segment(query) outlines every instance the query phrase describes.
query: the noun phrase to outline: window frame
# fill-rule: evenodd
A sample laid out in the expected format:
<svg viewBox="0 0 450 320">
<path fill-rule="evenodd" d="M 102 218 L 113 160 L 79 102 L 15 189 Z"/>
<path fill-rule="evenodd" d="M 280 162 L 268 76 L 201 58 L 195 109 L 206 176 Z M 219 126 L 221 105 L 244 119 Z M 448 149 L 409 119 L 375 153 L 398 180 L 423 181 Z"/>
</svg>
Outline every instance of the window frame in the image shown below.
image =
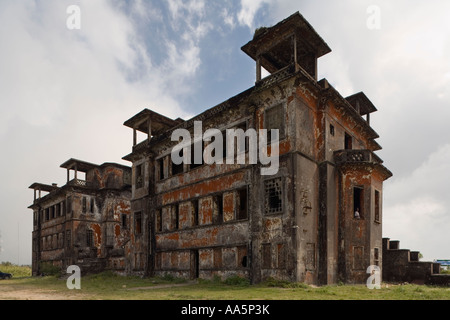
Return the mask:
<svg viewBox="0 0 450 320">
<path fill-rule="evenodd" d="M 264 206 L 265 204 L 264 211 L 265 215 L 273 215 L 282 214 L 284 211 L 284 193 L 285 195 L 284 188 L 284 179 L 281 177 L 275 177 L 273 178 L 264 180 L 264 189 L 265 201 Z M 275 190 L 274 192 L 279 192 L 279 199 L 280 205 L 279 203 L 278 208 L 273 208 L 271 202 L 270 198 L 274 198 L 274 197 L 270 195 L 270 193 L 269 189 L 274 189 L 267 186 L 266 185 L 273 181 L 274 185 L 279 185 L 279 191 Z"/>
</svg>

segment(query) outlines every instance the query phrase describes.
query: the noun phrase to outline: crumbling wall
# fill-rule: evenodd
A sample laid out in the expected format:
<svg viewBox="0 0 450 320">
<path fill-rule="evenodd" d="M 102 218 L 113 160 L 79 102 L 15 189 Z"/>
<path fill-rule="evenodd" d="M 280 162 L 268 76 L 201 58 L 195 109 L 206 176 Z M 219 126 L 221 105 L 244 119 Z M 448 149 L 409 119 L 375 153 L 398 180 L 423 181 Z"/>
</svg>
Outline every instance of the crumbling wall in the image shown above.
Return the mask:
<svg viewBox="0 0 450 320">
<path fill-rule="evenodd" d="M 397 240 L 395 241 L 388 238 L 383 238 L 383 262 L 382 275 L 383 281 L 390 282 L 406 282 L 420 284 L 437 285 L 450 286 L 450 275 L 446 274 L 440 274 L 440 264 L 426 261 L 419 261 L 419 252 L 406 249 L 400 249 L 400 242 Z"/>
</svg>

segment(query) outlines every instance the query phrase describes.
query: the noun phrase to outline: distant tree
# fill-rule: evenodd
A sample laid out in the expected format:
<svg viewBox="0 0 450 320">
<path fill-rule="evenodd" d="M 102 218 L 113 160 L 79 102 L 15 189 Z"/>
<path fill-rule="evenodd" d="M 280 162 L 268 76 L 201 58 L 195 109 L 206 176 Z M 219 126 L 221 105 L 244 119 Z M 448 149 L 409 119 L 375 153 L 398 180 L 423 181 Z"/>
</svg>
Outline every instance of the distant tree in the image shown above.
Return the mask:
<svg viewBox="0 0 450 320">
<path fill-rule="evenodd" d="M 419 260 L 421 260 L 423 258 L 423 254 L 421 253 L 419 253 L 418 258 L 419 256 Z"/>
</svg>

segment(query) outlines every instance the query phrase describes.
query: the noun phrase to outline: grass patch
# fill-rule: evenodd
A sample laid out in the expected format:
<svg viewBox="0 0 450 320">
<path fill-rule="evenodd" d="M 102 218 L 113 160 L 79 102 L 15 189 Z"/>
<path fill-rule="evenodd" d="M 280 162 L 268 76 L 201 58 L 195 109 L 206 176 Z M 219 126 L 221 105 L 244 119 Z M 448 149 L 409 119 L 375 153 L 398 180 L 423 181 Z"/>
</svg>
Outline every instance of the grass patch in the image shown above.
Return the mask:
<svg viewBox="0 0 450 320">
<path fill-rule="evenodd" d="M 7 299 L 14 298 L 14 292 L 46 292 L 56 299 L 65 299 L 138 300 L 200 300 L 204 299 L 219 300 L 316 300 L 450 300 L 450 288 L 418 285 L 382 284 L 382 288 L 370 290 L 364 285 L 331 285 L 319 287 L 311 286 L 301 283 L 293 283 L 268 278 L 265 282 L 252 286 L 247 279 L 236 277 L 231 277 L 222 281 L 219 277 L 208 280 L 189 281 L 169 276 L 146 278 L 135 276 L 121 276 L 111 272 L 104 272 L 99 274 L 86 275 L 81 277 L 81 290 L 69 290 L 66 286 L 66 279 L 52 276 L 14 278 L 10 280 L 0 281 L 0 299 L 2 299 L 1 292 L 8 292 Z M 27 298 L 18 295 L 17 299 Z"/>
<path fill-rule="evenodd" d="M 2 262 L 0 265 L 0 271 L 5 273 L 9 273 L 13 275 L 14 278 L 16 278 L 31 277 L 32 273 L 32 270 L 30 266 L 23 265 L 21 266 L 13 264 L 9 262 Z"/>
</svg>

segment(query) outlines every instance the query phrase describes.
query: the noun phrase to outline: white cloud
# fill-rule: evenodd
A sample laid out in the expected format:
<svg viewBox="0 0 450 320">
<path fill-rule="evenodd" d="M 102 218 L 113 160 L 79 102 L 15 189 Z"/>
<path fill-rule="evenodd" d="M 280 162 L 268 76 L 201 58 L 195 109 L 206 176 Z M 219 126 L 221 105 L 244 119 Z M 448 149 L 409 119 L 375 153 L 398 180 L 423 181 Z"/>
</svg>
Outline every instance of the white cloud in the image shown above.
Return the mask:
<svg viewBox="0 0 450 320">
<path fill-rule="evenodd" d="M 235 20 L 233 14 L 229 12 L 230 11 L 226 8 L 223 8 L 221 15 L 221 16 L 224 20 L 225 24 L 231 27 L 232 28 L 234 28 L 235 24 Z"/>
<path fill-rule="evenodd" d="M 241 0 L 241 10 L 238 12 L 237 17 L 238 22 L 242 25 L 245 25 L 252 30 L 255 28 L 254 23 L 255 16 L 259 10 L 263 7 L 264 4 L 268 4 L 273 1 L 267 0 Z"/>
<path fill-rule="evenodd" d="M 442 246 L 442 236 L 446 234 L 450 224 L 450 201 L 448 193 L 450 165 L 450 144 L 446 144 L 430 155 L 424 163 L 409 175 L 395 180 L 385 186 L 384 219 L 383 235 L 389 237 L 394 237 L 400 240 L 402 245 L 411 246 L 406 248 L 422 251 L 425 257 L 431 257 L 435 259 L 450 255 L 450 249 Z"/>
</svg>

